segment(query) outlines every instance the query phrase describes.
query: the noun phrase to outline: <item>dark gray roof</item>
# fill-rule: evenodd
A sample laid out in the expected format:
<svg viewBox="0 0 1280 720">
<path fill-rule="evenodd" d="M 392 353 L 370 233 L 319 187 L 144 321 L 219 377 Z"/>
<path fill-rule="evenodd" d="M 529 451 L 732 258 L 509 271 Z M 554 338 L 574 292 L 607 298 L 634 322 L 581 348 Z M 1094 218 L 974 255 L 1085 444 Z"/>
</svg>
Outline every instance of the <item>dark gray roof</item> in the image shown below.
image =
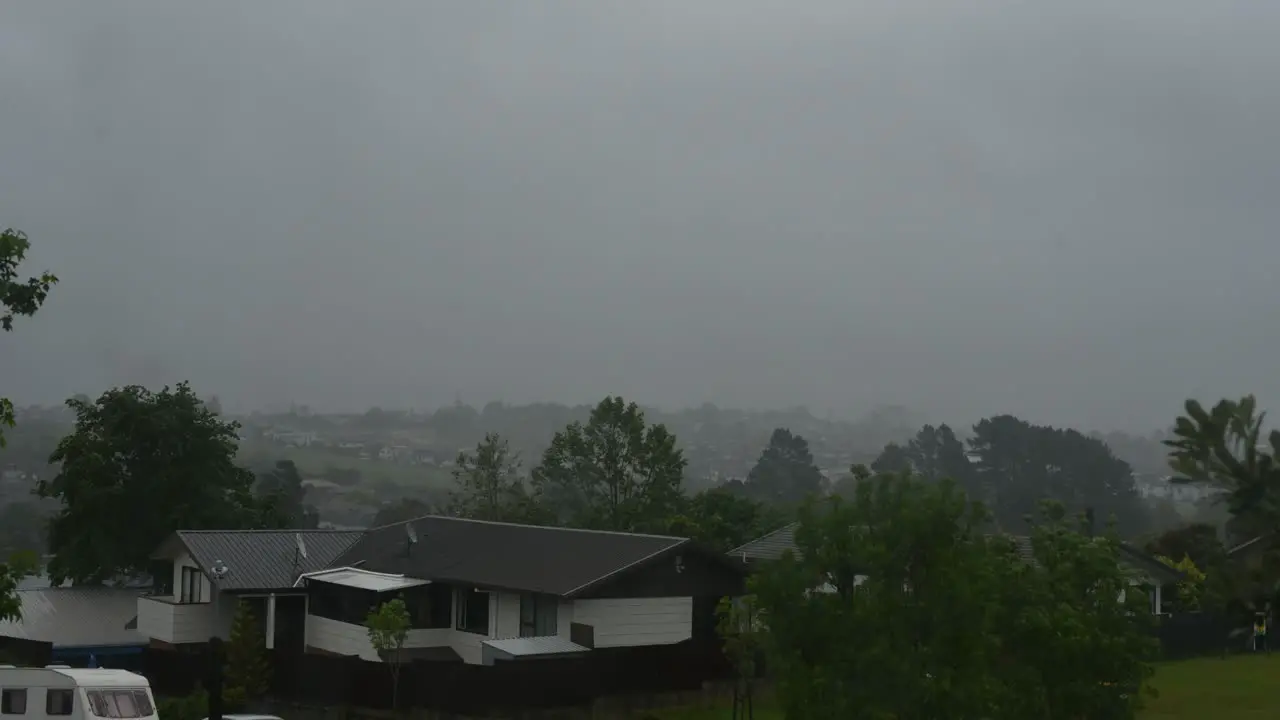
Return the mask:
<svg viewBox="0 0 1280 720">
<path fill-rule="evenodd" d="M 1158 579 L 1163 585 L 1183 579 L 1183 573 L 1162 563 L 1154 557 L 1126 542 L 1119 544 L 1119 563 L 1122 568 L 1150 579 Z M 1031 536 L 1019 535 L 1009 535 L 1008 537 L 1014 544 L 1015 550 L 1020 558 L 1027 562 L 1035 563 Z"/>
<path fill-rule="evenodd" d="M 315 571 L 329 567 L 333 560 L 361 537 L 362 531 L 316 530 L 273 530 L 269 531 L 178 531 L 175 535 L 199 567 L 212 578 L 210 570 L 219 560 L 230 570 L 225 577 L 215 582 L 222 590 L 259 590 L 292 588 L 298 573 Z M 307 558 L 298 558 L 296 536 L 301 536 L 307 552 Z"/>
<path fill-rule="evenodd" d="M 731 556 L 748 561 L 773 560 L 780 559 L 785 551 L 790 550 L 794 553 L 798 553 L 795 543 L 794 534 L 799 525 L 798 521 L 794 522 L 737 548 L 727 553 Z"/>
<path fill-rule="evenodd" d="M 144 645 L 148 640 L 128 625 L 136 618 L 138 599 L 141 593 L 136 590 L 96 587 L 61 587 L 17 591 L 23 617 L 18 622 L 0 621 L 0 635 L 52 643 L 54 647 L 94 647 Z"/>
<path fill-rule="evenodd" d="M 333 562 L 335 566 L 354 566 L 378 572 L 398 573 L 422 579 L 472 585 L 482 588 L 528 591 L 568 597 L 578 594 L 621 571 L 655 559 L 689 543 L 688 538 L 547 527 L 480 521 L 438 516 L 428 516 L 367 531 L 363 537 Z M 411 547 L 406 526 L 412 526 L 418 540 Z"/>
</svg>

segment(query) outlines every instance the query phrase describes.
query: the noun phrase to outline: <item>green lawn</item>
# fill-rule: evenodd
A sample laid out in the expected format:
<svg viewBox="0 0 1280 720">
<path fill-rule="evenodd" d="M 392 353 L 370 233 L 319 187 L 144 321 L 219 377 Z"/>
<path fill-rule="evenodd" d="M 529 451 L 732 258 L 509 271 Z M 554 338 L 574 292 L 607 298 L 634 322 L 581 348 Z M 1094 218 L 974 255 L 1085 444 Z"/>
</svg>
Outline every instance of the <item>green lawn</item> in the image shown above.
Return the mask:
<svg viewBox="0 0 1280 720">
<path fill-rule="evenodd" d="M 1142 715 L 1142 720 L 1189 720 L 1201 718 L 1216 720 L 1256 720 L 1280 718 L 1280 654 L 1234 656 L 1228 659 L 1211 658 L 1164 664 L 1158 668 L 1154 683 L 1161 696 L 1148 701 L 1148 706 Z"/>
<path fill-rule="evenodd" d="M 1140 715 L 1141 720 L 1274 720 L 1280 717 L 1280 654 L 1267 656 L 1241 655 L 1227 659 L 1207 658 L 1159 665 L 1153 683 L 1160 696 L 1147 701 L 1148 708 Z M 724 706 L 674 709 L 655 713 L 660 720 L 728 720 L 731 716 L 730 707 Z M 782 714 L 764 702 L 759 702 L 754 713 L 755 720 L 782 720 Z"/>
</svg>

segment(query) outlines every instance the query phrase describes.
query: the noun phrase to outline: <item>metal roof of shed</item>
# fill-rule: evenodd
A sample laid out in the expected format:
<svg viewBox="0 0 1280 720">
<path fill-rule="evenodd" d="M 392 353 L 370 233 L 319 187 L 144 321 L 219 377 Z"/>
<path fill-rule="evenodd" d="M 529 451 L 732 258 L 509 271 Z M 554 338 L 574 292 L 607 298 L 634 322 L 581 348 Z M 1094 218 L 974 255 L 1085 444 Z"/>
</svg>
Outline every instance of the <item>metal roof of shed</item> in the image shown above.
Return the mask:
<svg viewBox="0 0 1280 720">
<path fill-rule="evenodd" d="M 144 645 L 148 640 L 134 629 L 127 629 L 128 624 L 137 614 L 137 602 L 141 593 L 136 590 L 93 587 L 63 587 L 18 591 L 22 616 L 20 621 L 0 621 L 0 636 L 4 636 L 52 643 L 54 647 L 99 647 Z"/>
</svg>

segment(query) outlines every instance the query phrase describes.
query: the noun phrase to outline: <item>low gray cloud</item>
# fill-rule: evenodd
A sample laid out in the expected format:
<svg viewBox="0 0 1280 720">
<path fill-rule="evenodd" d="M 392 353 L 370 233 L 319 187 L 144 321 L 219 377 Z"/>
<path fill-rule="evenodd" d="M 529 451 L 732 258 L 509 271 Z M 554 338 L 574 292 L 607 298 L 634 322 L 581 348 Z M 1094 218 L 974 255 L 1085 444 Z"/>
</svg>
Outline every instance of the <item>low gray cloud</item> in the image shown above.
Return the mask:
<svg viewBox="0 0 1280 720">
<path fill-rule="evenodd" d="M 1278 7 L 1265 3 L 941 2 L 765 2 L 761 0 L 619 3 L 79 2 L 0 5 L 0 224 L 26 229 L 36 243 L 31 269 L 54 268 L 65 280 L 42 313 L 0 340 L 4 391 L 21 401 L 47 401 L 124 382 L 158 383 L 186 378 L 235 408 L 295 400 L 326 408 L 493 399 L 588 401 L 613 391 L 653 404 L 796 405 L 850 412 L 891 401 L 955 422 L 1004 411 L 1048 422 L 1145 429 L 1170 421 L 1187 395 L 1280 394 L 1270 368 L 1277 346 L 1277 187 L 1280 183 Z"/>
</svg>

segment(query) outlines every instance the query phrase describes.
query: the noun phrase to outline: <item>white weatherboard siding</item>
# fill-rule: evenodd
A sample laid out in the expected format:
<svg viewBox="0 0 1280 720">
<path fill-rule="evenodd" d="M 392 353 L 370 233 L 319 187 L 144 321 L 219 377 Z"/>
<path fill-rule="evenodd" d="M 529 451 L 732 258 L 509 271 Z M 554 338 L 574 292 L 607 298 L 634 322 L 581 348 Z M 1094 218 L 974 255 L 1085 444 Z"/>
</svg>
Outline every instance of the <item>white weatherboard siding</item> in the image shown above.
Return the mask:
<svg viewBox="0 0 1280 720">
<path fill-rule="evenodd" d="M 177 604 L 172 596 L 157 597 L 143 596 L 138 599 L 137 610 L 137 624 L 139 633 L 149 638 L 172 644 L 179 644 L 207 642 L 213 635 L 228 636 L 236 598 L 223 597 L 223 602 L 216 603 Z"/>
<path fill-rule="evenodd" d="M 562 600 L 559 602 L 557 617 L 557 636 L 567 639 L 571 637 L 571 625 L 574 621 L 574 604 L 572 600 Z"/>
<path fill-rule="evenodd" d="M 692 634 L 692 597 L 674 597 L 668 598 L 596 599 L 573 601 L 573 621 L 594 626 L 594 644 L 596 648 L 671 644 L 690 639 Z"/>
<path fill-rule="evenodd" d="M 358 655 L 362 660 L 375 661 L 380 660 L 368 636 L 368 631 L 364 626 L 350 624 L 309 614 L 306 619 L 306 644 L 310 647 L 342 655 Z M 404 648 L 443 647 L 451 645 L 451 636 L 455 631 L 447 629 L 413 629 L 408 632 Z"/>
<path fill-rule="evenodd" d="M 497 638 L 512 638 L 519 637 L 520 631 L 520 619 L 521 595 L 513 593 L 495 593 L 497 614 L 492 623 L 494 630 L 493 636 Z"/>
</svg>

